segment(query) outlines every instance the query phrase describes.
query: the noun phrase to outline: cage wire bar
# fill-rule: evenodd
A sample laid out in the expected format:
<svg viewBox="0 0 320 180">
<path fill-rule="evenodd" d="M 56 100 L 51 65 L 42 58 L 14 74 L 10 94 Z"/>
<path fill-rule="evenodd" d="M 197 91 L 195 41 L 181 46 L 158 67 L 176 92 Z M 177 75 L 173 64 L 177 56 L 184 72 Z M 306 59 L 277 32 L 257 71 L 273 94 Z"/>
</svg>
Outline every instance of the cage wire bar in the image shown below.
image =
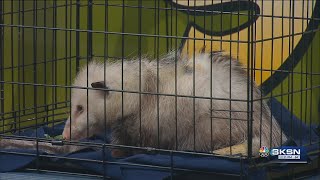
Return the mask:
<svg viewBox="0 0 320 180">
<path fill-rule="evenodd" d="M 297 6 L 294 0 L 290 1 L 289 15 L 284 14 L 284 0 L 282 0 L 282 16 L 276 16 L 273 0 L 271 14 L 265 14 L 261 11 L 257 12 L 254 5 L 258 0 L 248 0 L 248 11 L 240 12 L 240 3 L 232 5 L 231 9 L 239 9 L 235 11 L 214 10 L 207 8 L 208 1 L 204 1 L 204 9 L 196 9 L 196 1 L 188 1 L 185 6 L 174 6 L 166 1 L 156 1 L 148 3 L 144 0 L 130 1 L 121 0 L 117 1 L 103 0 L 96 1 L 90 0 L 84 1 L 76 0 L 28 1 L 0 0 L 0 32 L 1 36 L 0 55 L 0 101 L 1 127 L 0 138 L 17 139 L 36 142 L 36 154 L 28 153 L 9 153 L 25 156 L 36 156 L 36 162 L 26 169 L 41 172 L 70 173 L 107 179 L 111 177 L 104 170 L 102 175 L 92 172 L 75 165 L 80 162 L 85 162 L 101 164 L 104 169 L 113 164 L 122 164 L 119 162 L 106 160 L 106 151 L 111 148 L 133 149 L 145 152 L 164 152 L 170 154 L 170 165 L 164 166 L 126 163 L 133 167 L 151 167 L 156 169 L 170 171 L 173 180 L 176 172 L 192 172 L 200 174 L 228 175 L 231 177 L 244 178 L 244 167 L 242 162 L 249 161 L 254 168 L 255 163 L 252 159 L 253 103 L 257 101 L 267 100 L 271 98 L 279 98 L 280 104 L 287 104 L 293 120 L 295 109 L 296 94 L 300 94 L 300 103 L 305 104 L 305 108 L 301 105 L 299 109 L 301 117 L 301 124 L 313 122 L 311 107 L 315 104 L 312 97 L 320 87 L 315 78 L 319 78 L 320 73 L 315 65 L 315 48 L 311 42 L 310 50 L 305 51 L 307 62 L 304 68 L 301 62 L 300 69 L 296 70 L 296 66 L 293 62 L 287 71 L 273 66 L 275 59 L 275 42 L 281 40 L 281 64 L 285 61 L 283 50 L 288 50 L 295 62 L 295 36 L 310 36 L 318 31 L 319 18 L 314 16 L 309 17 L 309 9 L 315 9 L 314 1 L 307 1 L 307 17 L 305 17 L 304 0 L 302 10 L 302 17 L 295 17 L 295 10 Z M 122 61 L 122 89 L 109 89 L 122 94 L 122 118 L 124 118 L 124 93 L 133 93 L 139 95 L 139 126 L 140 147 L 102 143 L 96 143 L 65 141 L 60 145 L 88 146 L 101 150 L 103 160 L 98 160 L 63 157 L 54 155 L 40 154 L 39 142 L 52 142 L 44 138 L 38 137 L 39 132 L 35 129 L 35 138 L 19 135 L 25 130 L 48 125 L 54 127 L 67 119 L 66 114 L 71 112 L 71 89 L 76 88 L 86 89 L 88 98 L 90 88 L 78 87 L 70 85 L 82 65 L 87 65 L 93 57 L 116 58 Z M 241 120 L 247 121 L 248 151 L 248 157 L 241 157 L 234 158 L 241 162 L 240 174 L 230 174 L 178 168 L 174 167 L 174 154 L 191 154 L 197 156 L 220 157 L 211 154 L 160 149 L 160 128 L 159 96 L 166 96 L 173 97 L 175 102 L 175 132 L 176 150 L 178 146 L 178 97 L 193 98 L 193 116 L 194 150 L 196 145 L 196 134 L 195 99 L 209 99 L 212 108 L 212 100 L 229 101 L 229 118 L 225 118 L 230 122 L 229 141 L 231 146 L 232 120 L 240 120 L 232 117 L 231 105 L 233 101 L 239 101 L 247 103 L 247 117 Z M 232 99 L 231 66 L 229 73 L 230 98 L 213 98 L 212 90 L 209 97 L 196 97 L 195 78 L 197 74 L 195 70 L 195 54 L 197 45 L 201 41 L 206 50 L 214 51 L 214 43 L 219 42 L 221 51 L 225 43 L 229 46 L 230 61 L 234 50 L 231 44 L 236 43 L 236 58 L 239 62 L 241 47 L 246 46 L 247 56 L 246 64 L 247 88 L 247 99 Z M 157 77 L 159 77 L 159 67 L 160 55 L 167 52 L 171 49 L 179 49 L 183 43 L 187 54 L 192 54 L 193 72 L 193 91 L 191 96 L 178 95 L 177 66 L 178 52 L 175 52 L 175 88 L 174 94 L 159 93 L 159 80 L 157 80 L 157 93 L 150 93 L 142 92 L 141 65 L 146 41 L 150 41 L 151 56 L 157 61 Z M 141 96 L 149 94 L 157 96 L 157 147 L 151 148 L 142 147 Z M 123 81 L 123 67 L 124 62 L 130 55 L 132 48 L 127 46 L 134 46 L 139 64 L 139 91 L 129 91 L 124 89 Z M 277 84 L 273 75 L 269 80 L 271 88 L 280 85 L 278 93 L 270 90 L 269 95 L 254 99 L 253 94 L 254 81 L 259 78 L 262 82 L 263 72 L 288 74 L 288 81 Z M 204 32 L 202 37 L 196 36 L 197 32 L 195 28 L 182 34 L 178 32 L 180 13 L 185 13 L 185 20 L 197 26 L 197 16 L 202 13 L 212 15 L 209 17 L 203 16 L 203 24 Z M 225 25 L 231 27 L 236 24 L 236 33 L 230 35 L 229 39 L 208 37 L 206 31 L 214 32 L 214 23 L 217 18 Z M 250 22 L 254 22 L 257 18 L 261 18 L 261 32 L 258 32 L 258 25 L 254 23 L 248 27 L 246 40 L 240 40 L 240 20 L 243 16 Z M 265 54 L 271 53 L 271 68 L 257 67 L 259 53 L 262 58 L 260 64 L 263 64 Z M 52 164 L 48 165 L 44 161 L 54 158 L 73 163 L 73 166 Z M 137 32 L 132 32 L 128 30 L 133 24 L 127 14 L 136 13 Z M 271 37 L 264 37 L 265 30 L 264 23 L 271 19 Z M 281 35 L 274 35 L 275 19 L 281 19 Z M 104 129 L 107 133 L 107 114 L 105 101 L 104 106 Z M 302 32 L 295 32 L 295 24 L 299 20 L 302 25 Z M 285 19 L 289 19 L 289 33 L 284 33 Z M 311 28 L 304 32 L 304 21 L 311 22 Z M 214 128 L 212 123 L 217 117 L 213 117 L 211 110 L 211 138 Z M 296 88 L 295 79 L 298 75 L 300 79 L 300 88 Z M 119 10 L 121 17 L 117 19 L 111 14 Z M 223 23 L 225 15 L 230 15 L 229 24 Z M 152 32 L 145 31 L 143 25 L 153 27 Z M 152 15 L 153 22 L 146 22 L 146 15 Z M 166 28 L 162 29 L 163 24 L 161 15 L 165 15 Z M 212 81 L 212 61 L 211 64 L 210 88 L 214 88 Z M 89 117 L 87 113 L 87 137 L 89 137 Z M 114 28 L 110 23 L 118 23 L 118 29 Z M 99 11 L 102 18 L 98 18 L 95 10 Z M 262 33 L 262 37 L 257 39 L 257 33 Z M 267 47 L 271 40 L 270 53 Z M 291 127 L 291 136 L 296 133 Z M 261 1 L 263 5 L 259 8 L 264 9 L 265 2 Z M 136 40 L 138 44 L 128 44 Z M 102 81 L 106 81 L 106 71 Z M 74 119 L 72 115 L 70 119 L 71 124 Z M 300 143 L 303 135 L 300 131 Z M 221 24 L 220 33 L 224 31 Z M 117 50 L 111 49 L 120 45 Z M 261 50 L 257 50 L 257 46 L 261 46 Z M 214 15 L 220 15 L 214 20 Z M 307 41 L 302 41 L 304 47 Z M 283 110 L 281 105 L 281 119 Z M 231 37 L 236 36 L 236 41 Z M 316 5 L 320 6 L 317 0 Z M 73 171 L 67 169 L 71 167 Z"/>
<path fill-rule="evenodd" d="M 2 125 L 2 132 L 4 132 L 4 113 L 4 85 L 2 82 L 0 85 L 0 101 L 1 105 L 0 110 Z M 4 57 L 3 52 L 4 43 L 3 36 L 4 38 L 3 31 L 3 26 L 1 26 L 0 29 L 0 63 L 1 69 L 4 68 L 4 60 L 3 62 Z M 0 1 L 0 23 L 3 24 L 3 3 L 4 2 Z M 4 73 L 2 70 L 0 73 L 0 80 L 2 81 L 4 80 L 3 75 L 4 77 Z"/>
</svg>

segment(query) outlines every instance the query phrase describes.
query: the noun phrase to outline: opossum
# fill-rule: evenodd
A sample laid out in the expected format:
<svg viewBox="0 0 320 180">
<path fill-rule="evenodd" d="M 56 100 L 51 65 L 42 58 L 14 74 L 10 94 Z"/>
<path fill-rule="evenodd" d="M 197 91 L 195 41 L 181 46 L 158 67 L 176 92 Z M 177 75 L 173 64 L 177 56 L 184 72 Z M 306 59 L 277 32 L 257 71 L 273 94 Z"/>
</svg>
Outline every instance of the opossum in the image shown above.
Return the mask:
<svg viewBox="0 0 320 180">
<path fill-rule="evenodd" d="M 111 130 L 111 144 L 160 148 L 161 149 L 204 152 L 210 152 L 217 149 L 248 142 L 248 120 L 250 116 L 248 102 L 248 82 L 247 73 L 238 61 L 219 52 L 214 53 L 204 53 L 196 54 L 191 60 L 181 55 L 177 61 L 173 52 L 157 61 L 146 58 L 112 62 L 93 60 L 79 71 L 73 85 L 77 87 L 88 87 L 96 89 L 73 88 L 71 100 L 71 114 L 66 123 L 63 135 L 64 139 L 78 140 L 101 133 L 107 128 Z M 263 100 L 253 101 L 252 124 L 252 155 L 258 155 L 260 146 L 274 147 L 279 146 L 288 138 L 281 131 L 280 126 L 271 114 L 269 108 Z M 262 94 L 253 81 L 252 99 L 260 99 Z"/>
</svg>

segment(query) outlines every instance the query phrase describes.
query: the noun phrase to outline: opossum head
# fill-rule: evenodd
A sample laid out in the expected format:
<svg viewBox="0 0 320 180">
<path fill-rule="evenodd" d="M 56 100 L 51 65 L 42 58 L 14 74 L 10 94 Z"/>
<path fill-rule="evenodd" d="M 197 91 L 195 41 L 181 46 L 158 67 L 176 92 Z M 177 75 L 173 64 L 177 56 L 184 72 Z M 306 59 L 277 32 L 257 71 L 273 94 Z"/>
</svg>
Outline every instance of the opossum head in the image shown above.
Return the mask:
<svg viewBox="0 0 320 180">
<path fill-rule="evenodd" d="M 107 80 L 103 81 L 104 71 L 104 66 L 96 62 L 92 62 L 87 66 L 81 69 L 78 74 L 73 85 L 76 86 L 72 89 L 71 98 L 71 110 L 70 115 L 66 123 L 63 133 L 63 137 L 68 140 L 78 140 L 86 138 L 103 133 L 106 129 L 110 122 L 106 123 L 110 117 L 112 119 L 114 115 L 105 107 L 113 107 L 114 110 L 118 106 L 114 103 L 110 103 L 114 100 L 113 93 L 108 91 L 109 87 L 110 81 Z"/>
</svg>

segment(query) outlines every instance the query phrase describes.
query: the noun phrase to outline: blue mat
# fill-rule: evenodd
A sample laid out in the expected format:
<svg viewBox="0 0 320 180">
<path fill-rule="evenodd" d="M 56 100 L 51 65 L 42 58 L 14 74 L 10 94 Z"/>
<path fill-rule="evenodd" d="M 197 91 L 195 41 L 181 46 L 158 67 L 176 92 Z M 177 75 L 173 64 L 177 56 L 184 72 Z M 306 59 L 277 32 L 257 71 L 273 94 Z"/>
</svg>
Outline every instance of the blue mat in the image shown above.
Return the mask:
<svg viewBox="0 0 320 180">
<path fill-rule="evenodd" d="M 182 154 L 139 154 L 120 159 L 115 159 L 111 157 L 110 151 L 106 149 L 103 155 L 103 150 L 97 151 L 88 148 L 86 151 L 82 151 L 70 154 L 64 154 L 56 155 L 72 158 L 77 158 L 95 160 L 102 160 L 104 156 L 106 161 L 110 162 L 104 167 L 101 163 L 76 161 L 76 164 L 86 169 L 99 174 L 105 174 L 114 179 L 151 179 L 155 180 L 166 179 L 172 175 L 179 176 L 186 175 L 196 177 L 196 173 L 186 172 L 173 172 L 170 168 L 172 165 L 175 169 L 190 169 L 196 171 L 216 173 L 216 176 L 223 174 L 229 174 L 229 177 L 243 175 L 248 179 L 265 179 L 267 171 L 286 171 L 288 164 L 275 164 L 273 168 L 267 167 L 250 169 L 249 174 L 249 162 L 245 160 L 240 161 L 239 159 L 220 157 L 215 157 L 201 156 Z M 272 109 L 273 114 L 280 124 L 283 130 L 287 135 L 291 135 L 291 127 L 294 133 L 291 140 L 285 143 L 292 145 L 306 144 L 310 142 L 310 138 L 314 142 L 319 142 L 320 138 L 318 133 L 320 128 L 313 125 L 306 125 L 293 115 L 275 99 L 271 99 L 268 104 Z M 0 153 L 0 172 L 8 172 L 22 169 L 26 166 L 35 161 L 36 157 L 3 153 Z M 53 136 L 62 133 L 64 124 L 60 124 L 52 128 L 45 126 L 37 129 L 38 137 L 42 137 L 46 134 Z M 0 149 L 3 152 L 16 152 L 36 154 L 36 151 L 21 149 L 12 149 L 10 150 Z M 308 153 L 320 149 L 319 143 L 305 147 Z M 35 137 L 35 130 L 29 130 L 20 135 Z M 271 162 L 275 159 L 269 158 L 262 158 L 257 161 L 261 163 Z M 52 160 L 58 163 L 66 162 L 64 160 L 56 158 Z M 103 142 L 102 139 L 97 138 L 91 141 L 99 142 Z M 311 161 L 317 156 L 308 156 L 308 160 Z M 145 166 L 135 166 L 130 164 L 147 165 Z M 153 166 L 164 167 L 160 168 L 149 167 Z M 211 179 L 215 175 L 210 175 Z M 43 151 L 39 154 L 45 154 Z M 301 133 L 305 136 L 300 136 Z"/>
<path fill-rule="evenodd" d="M 24 172 L 7 172 L 5 173 L 0 173 L 0 179 L 3 180 L 22 180 L 26 179 L 31 180 L 99 180 L 102 178 L 94 177 L 87 177 L 89 176 L 84 177 L 80 175 L 63 174 L 53 173 L 47 173 L 49 172 L 44 173 L 40 173 Z"/>
</svg>

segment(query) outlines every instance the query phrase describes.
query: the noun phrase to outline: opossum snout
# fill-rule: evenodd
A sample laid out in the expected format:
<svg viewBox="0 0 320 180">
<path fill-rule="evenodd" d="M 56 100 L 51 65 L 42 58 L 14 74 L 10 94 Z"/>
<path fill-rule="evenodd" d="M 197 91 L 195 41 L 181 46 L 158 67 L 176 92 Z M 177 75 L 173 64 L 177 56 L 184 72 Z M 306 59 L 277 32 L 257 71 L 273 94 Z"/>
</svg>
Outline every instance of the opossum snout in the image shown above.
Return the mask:
<svg viewBox="0 0 320 180">
<path fill-rule="evenodd" d="M 76 140 L 76 136 L 75 131 L 73 128 L 70 132 L 70 116 L 66 122 L 62 135 L 65 140 L 71 140 L 72 137 L 72 140 Z M 71 132 L 72 130 L 72 134 L 71 136 Z M 74 121 L 73 123 L 75 123 Z"/>
<path fill-rule="evenodd" d="M 62 135 L 65 140 L 70 140 L 70 128 L 65 128 Z"/>
<path fill-rule="evenodd" d="M 73 128 L 70 132 L 70 126 L 66 124 L 66 125 L 63 131 L 62 135 L 65 140 L 79 140 L 80 138 L 80 136 Z"/>
<path fill-rule="evenodd" d="M 81 117 L 77 117 L 70 119 L 70 116 L 66 122 L 62 135 L 65 140 L 79 140 L 91 137 L 93 135 L 96 133 L 96 128 L 91 128 L 93 127 L 89 124 L 87 124 L 87 122 L 86 118 Z M 90 128 L 89 129 L 90 134 L 88 134 L 88 129 L 86 128 Z"/>
<path fill-rule="evenodd" d="M 65 140 L 72 140 L 70 139 L 71 135 L 70 128 L 70 124 L 69 117 L 65 125 L 62 135 Z"/>
</svg>

